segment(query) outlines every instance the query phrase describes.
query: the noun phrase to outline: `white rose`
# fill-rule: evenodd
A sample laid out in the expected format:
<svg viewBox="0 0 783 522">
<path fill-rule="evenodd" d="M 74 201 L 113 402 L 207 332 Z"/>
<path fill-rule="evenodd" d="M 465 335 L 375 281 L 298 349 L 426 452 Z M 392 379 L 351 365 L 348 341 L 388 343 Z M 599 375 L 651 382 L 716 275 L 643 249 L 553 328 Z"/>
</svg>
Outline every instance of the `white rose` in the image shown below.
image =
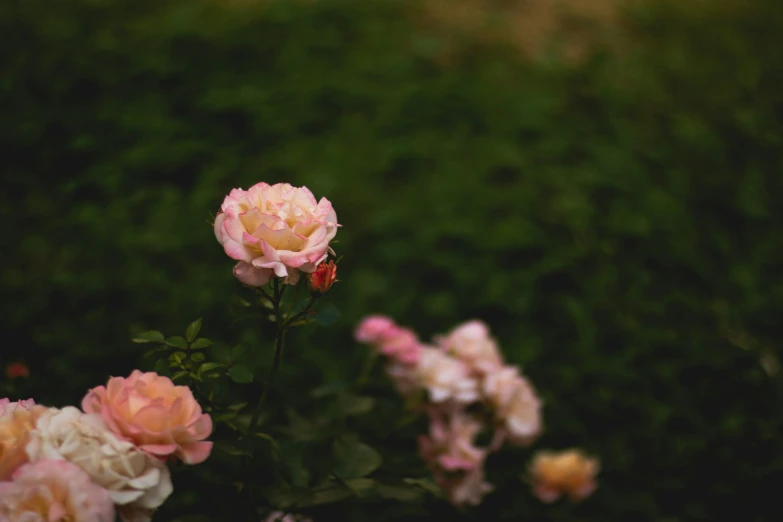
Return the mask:
<svg viewBox="0 0 783 522">
<path fill-rule="evenodd" d="M 421 387 L 427 389 L 432 402 L 439 403 L 450 399 L 463 403 L 469 403 L 478 400 L 478 385 L 476 381 L 470 374 L 469 370 L 463 363 L 440 350 L 432 347 L 422 347 L 419 359 L 416 364 L 415 369 L 416 379 Z"/>
<path fill-rule="evenodd" d="M 501 366 L 503 362 L 496 343 L 494 339 L 490 337 L 488 328 L 484 322 L 473 320 L 459 325 L 446 335 L 438 339 L 438 344 L 443 347 L 446 351 L 480 373 L 487 373 Z"/>
<path fill-rule="evenodd" d="M 31 432 L 26 451 L 31 461 L 48 460 L 65 460 L 77 465 L 90 476 L 93 481 L 108 491 L 122 519 L 127 522 L 149 521 L 155 508 L 159 507 L 173 491 L 169 470 L 163 462 L 148 455 L 129 442 L 120 439 L 109 430 L 100 416 L 96 414 L 86 414 L 74 407 L 66 407 L 60 410 L 52 408 L 40 416 Z"/>
</svg>

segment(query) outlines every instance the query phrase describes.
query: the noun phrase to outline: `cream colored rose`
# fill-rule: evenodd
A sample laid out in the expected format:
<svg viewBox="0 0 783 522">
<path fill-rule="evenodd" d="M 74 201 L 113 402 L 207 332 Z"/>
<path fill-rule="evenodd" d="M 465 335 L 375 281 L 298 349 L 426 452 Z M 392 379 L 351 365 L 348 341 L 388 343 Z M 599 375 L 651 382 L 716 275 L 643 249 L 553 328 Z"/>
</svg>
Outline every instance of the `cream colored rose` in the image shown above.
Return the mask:
<svg viewBox="0 0 783 522">
<path fill-rule="evenodd" d="M 488 327 L 482 321 L 474 320 L 459 325 L 446 335 L 437 339 L 439 345 L 445 349 L 451 355 L 462 361 L 472 369 L 481 374 L 486 374 L 502 366 L 503 361 L 495 341 L 490 335 Z"/>
<path fill-rule="evenodd" d="M 556 500 L 565 493 L 572 501 L 582 500 L 592 494 L 597 487 L 595 477 L 600 468 L 598 459 L 588 457 L 579 449 L 570 449 L 561 452 L 545 451 L 540 451 L 535 455 L 530 468 L 534 494 L 541 500 L 548 503 Z"/>
<path fill-rule="evenodd" d="M 61 410 L 51 409 L 41 414 L 31 432 L 26 451 L 31 461 L 48 460 L 64 460 L 74 463 L 90 476 L 93 481 L 108 491 L 122 519 L 127 522 L 150 521 L 153 510 L 163 503 L 173 490 L 169 470 L 163 462 L 145 453 L 129 442 L 120 439 L 108 429 L 100 414 L 86 414 L 74 407 L 66 407 Z"/>
<path fill-rule="evenodd" d="M 542 431 L 541 403 L 530 383 L 520 375 L 517 367 L 507 366 L 486 375 L 483 385 L 485 395 L 495 410 L 496 416 L 505 426 L 511 443 L 521 446 L 529 445 Z"/>
<path fill-rule="evenodd" d="M 421 347 L 419 358 L 415 366 L 414 373 L 419 386 L 427 390 L 431 401 L 437 403 L 452 400 L 463 403 L 475 402 L 478 398 L 478 383 L 470 374 L 469 369 L 460 361 L 433 347 Z"/>
</svg>

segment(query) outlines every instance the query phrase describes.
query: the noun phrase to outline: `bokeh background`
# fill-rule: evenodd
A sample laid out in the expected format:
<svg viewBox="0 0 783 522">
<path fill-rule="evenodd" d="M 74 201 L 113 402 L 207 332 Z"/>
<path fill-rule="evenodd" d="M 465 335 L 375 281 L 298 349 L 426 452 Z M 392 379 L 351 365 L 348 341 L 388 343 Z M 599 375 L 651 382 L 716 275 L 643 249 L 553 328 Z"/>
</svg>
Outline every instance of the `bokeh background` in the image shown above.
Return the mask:
<svg viewBox="0 0 783 522">
<path fill-rule="evenodd" d="M 538 448 L 580 446 L 602 458 L 601 489 L 584 504 L 543 507 L 531 498 L 523 481 L 509 479 L 480 507 L 467 513 L 445 510 L 422 520 L 685 521 L 779 521 L 783 515 L 783 463 L 780 348 L 783 328 L 783 7 L 779 0 L 663 2 L 447 0 L 7 0 L 0 5 L 1 190 L 0 363 L 27 363 L 31 376 L 12 382 L 15 392 L 54 405 L 77 403 L 88 388 L 147 364 L 129 337 L 152 327 L 176 335 L 194 318 L 204 316 L 203 335 L 229 343 L 244 341 L 272 357 L 263 331 L 235 320 L 234 296 L 243 294 L 209 225 L 226 192 L 262 181 L 305 185 L 334 202 L 342 227 L 335 248 L 344 258 L 330 299 L 343 313 L 337 323 L 294 339 L 274 399 L 357 373 L 365 350 L 351 340 L 352 327 L 367 312 L 387 313 L 427 338 L 470 318 L 488 322 L 509 360 L 522 366 L 545 399 L 546 432 Z M 181 487 L 182 499 L 159 520 L 173 520 L 202 509 L 210 493 Z M 331 507 L 344 520 L 407 520 L 394 512 Z M 521 476 L 524 459 L 490 462 L 490 478 Z"/>
</svg>

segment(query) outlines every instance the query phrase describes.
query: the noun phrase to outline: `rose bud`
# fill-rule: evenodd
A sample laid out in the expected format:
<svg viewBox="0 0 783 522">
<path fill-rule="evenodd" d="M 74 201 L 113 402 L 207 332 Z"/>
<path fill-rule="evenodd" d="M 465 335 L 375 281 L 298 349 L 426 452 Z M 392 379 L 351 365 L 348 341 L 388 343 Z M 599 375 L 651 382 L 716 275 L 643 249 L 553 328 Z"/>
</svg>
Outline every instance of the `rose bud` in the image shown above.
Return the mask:
<svg viewBox="0 0 783 522">
<path fill-rule="evenodd" d="M 309 275 L 309 284 L 311 289 L 317 292 L 324 293 L 330 289 L 330 288 L 336 280 L 337 265 L 332 261 L 321 263 L 313 273 Z"/>
</svg>

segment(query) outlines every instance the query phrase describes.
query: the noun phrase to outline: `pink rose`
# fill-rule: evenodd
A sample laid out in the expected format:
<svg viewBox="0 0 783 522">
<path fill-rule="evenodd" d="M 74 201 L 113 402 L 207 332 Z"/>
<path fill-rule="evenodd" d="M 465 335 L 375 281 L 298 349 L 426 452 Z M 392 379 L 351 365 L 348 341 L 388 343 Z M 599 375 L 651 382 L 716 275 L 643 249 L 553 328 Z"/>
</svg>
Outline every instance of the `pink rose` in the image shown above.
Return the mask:
<svg viewBox="0 0 783 522">
<path fill-rule="evenodd" d="M 597 459 L 587 457 L 584 453 L 576 449 L 571 449 L 562 452 L 540 451 L 535 455 L 530 468 L 530 474 L 533 485 L 533 493 L 540 501 L 548 503 L 556 500 L 565 493 L 572 501 L 582 500 L 592 494 L 597 487 L 595 477 L 599 470 L 600 466 Z"/>
<path fill-rule="evenodd" d="M 503 423 L 511 443 L 521 446 L 528 446 L 542 432 L 541 402 L 528 380 L 520 375 L 517 367 L 505 366 L 486 376 L 483 385 L 485 395 L 495 410 L 496 417 Z"/>
<path fill-rule="evenodd" d="M 482 321 L 474 320 L 459 325 L 446 335 L 437 339 L 438 345 L 455 357 L 462 361 L 480 374 L 488 373 L 501 366 L 503 362 L 495 340 L 490 337 L 488 327 Z"/>
<path fill-rule="evenodd" d="M 297 188 L 285 183 L 275 184 L 259 183 L 246 191 L 234 188 L 224 201 L 214 223 L 214 229 L 217 240 L 222 244 L 227 255 L 238 262 L 234 269 L 235 276 L 243 283 L 252 286 L 263 286 L 275 276 L 288 278 L 293 284 L 298 280 L 299 272 L 312 273 L 320 263 L 326 259 L 330 241 L 334 238 L 338 226 L 336 214 L 330 202 L 324 197 L 319 202 L 306 187 Z"/>
<path fill-rule="evenodd" d="M 361 342 L 371 344 L 382 354 L 397 362 L 401 362 L 405 364 L 415 364 L 419 358 L 422 346 L 417 336 L 412 330 L 398 326 L 394 321 L 383 316 L 371 316 L 364 319 L 356 329 L 355 338 Z"/>
<path fill-rule="evenodd" d="M 374 344 L 381 342 L 384 338 L 388 338 L 397 327 L 396 323 L 391 318 L 381 315 L 373 315 L 365 318 L 360 322 L 355 331 L 354 335 L 356 340 L 361 343 Z"/>
<path fill-rule="evenodd" d="M 447 471 L 466 470 L 471 470 L 483 465 L 487 452 L 474 445 L 475 438 L 484 427 L 481 423 L 461 410 L 448 413 L 438 409 L 432 409 L 430 413 L 430 426 L 429 435 L 419 437 L 419 449 L 421 457 L 431 466 L 435 466 Z"/>
<path fill-rule="evenodd" d="M 107 386 L 99 386 L 89 391 L 82 401 L 82 409 L 87 413 L 99 413 L 112 431 L 120 437 L 133 443 L 147 453 L 163 458 L 170 455 L 178 457 L 187 464 L 197 464 L 203 462 L 210 454 L 213 443 L 205 440 L 212 432 L 212 421 L 210 416 L 204 413 L 188 387 L 174 385 L 170 379 L 152 372 L 143 373 L 135 369 L 128 378 L 114 377 L 109 379 Z"/>
<path fill-rule="evenodd" d="M 10 522 L 114 522 L 115 510 L 108 492 L 92 482 L 87 474 L 74 464 L 60 460 L 43 460 L 26 464 L 14 472 L 13 481 L 0 483 L 0 520 Z"/>
</svg>

